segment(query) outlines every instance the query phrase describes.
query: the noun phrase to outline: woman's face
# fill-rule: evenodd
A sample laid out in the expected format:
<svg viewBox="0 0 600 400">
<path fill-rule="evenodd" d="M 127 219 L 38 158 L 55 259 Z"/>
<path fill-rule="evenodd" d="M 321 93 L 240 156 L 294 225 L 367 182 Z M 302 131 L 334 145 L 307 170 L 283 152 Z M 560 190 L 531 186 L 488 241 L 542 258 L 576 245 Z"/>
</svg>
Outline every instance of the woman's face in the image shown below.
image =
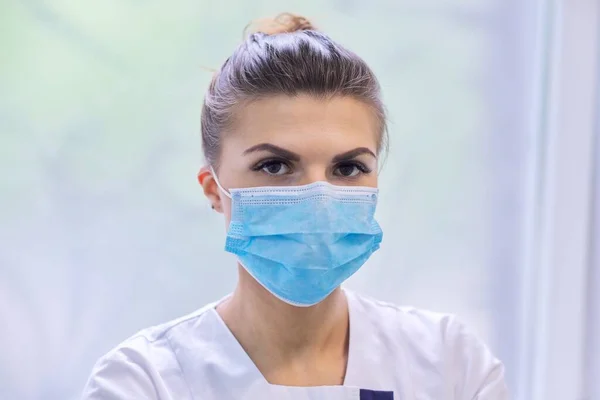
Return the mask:
<svg viewBox="0 0 600 400">
<path fill-rule="evenodd" d="M 329 99 L 318 99 L 308 96 L 276 96 L 251 102 L 236 111 L 236 118 L 230 130 L 224 134 L 217 173 L 219 181 L 225 189 L 264 186 L 292 186 L 308 184 L 319 181 L 326 181 L 335 185 L 377 187 L 377 150 L 379 139 L 377 120 L 368 106 L 352 98 L 346 97 L 336 97 Z M 230 199 L 220 192 L 208 169 L 202 169 L 200 176 L 204 191 L 215 209 L 225 214 L 227 224 L 230 219 Z"/>
</svg>

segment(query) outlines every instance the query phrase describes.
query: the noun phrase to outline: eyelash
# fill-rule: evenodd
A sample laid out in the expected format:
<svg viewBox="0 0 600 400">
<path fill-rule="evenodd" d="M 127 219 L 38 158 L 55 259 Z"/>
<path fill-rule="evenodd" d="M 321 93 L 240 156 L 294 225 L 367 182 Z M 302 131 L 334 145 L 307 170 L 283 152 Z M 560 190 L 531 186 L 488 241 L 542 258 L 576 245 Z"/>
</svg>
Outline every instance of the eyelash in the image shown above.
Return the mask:
<svg viewBox="0 0 600 400">
<path fill-rule="evenodd" d="M 364 164 L 360 162 L 356 161 L 345 161 L 337 164 L 335 168 L 337 169 L 341 167 L 352 166 L 356 167 L 361 173 L 366 174 L 370 173 L 372 172 L 370 168 L 369 168 Z"/>
<path fill-rule="evenodd" d="M 272 164 L 279 163 L 284 165 L 292 171 L 292 167 L 287 160 L 279 159 L 272 159 L 274 158 L 260 161 L 251 168 L 252 171 L 262 171 L 266 167 Z M 344 161 L 337 164 L 334 170 L 336 170 L 342 167 L 353 166 L 357 168 L 362 174 L 368 174 L 372 172 L 372 170 L 362 163 L 357 161 Z M 356 177 L 349 177 L 339 176 L 342 178 L 350 179 Z"/>
<path fill-rule="evenodd" d="M 272 158 L 270 159 L 266 159 L 259 162 L 251 168 L 254 171 L 260 171 L 266 167 L 272 164 L 280 163 L 283 164 L 290 169 L 292 169 L 292 168 L 289 162 L 285 160 L 281 159 L 276 159 Z"/>
</svg>

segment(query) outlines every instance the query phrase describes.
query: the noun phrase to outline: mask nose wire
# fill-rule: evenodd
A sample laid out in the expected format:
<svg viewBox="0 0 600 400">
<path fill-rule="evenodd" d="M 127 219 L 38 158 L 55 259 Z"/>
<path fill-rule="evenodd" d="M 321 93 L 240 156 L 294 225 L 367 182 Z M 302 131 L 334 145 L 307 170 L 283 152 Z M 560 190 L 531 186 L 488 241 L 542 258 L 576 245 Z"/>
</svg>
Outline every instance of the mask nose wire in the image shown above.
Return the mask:
<svg viewBox="0 0 600 400">
<path fill-rule="evenodd" d="M 227 197 L 231 199 L 231 195 L 228 191 L 224 189 L 220 183 L 218 178 L 212 166 L 211 165 L 210 169 L 214 179 L 216 183 L 219 188 Z"/>
</svg>

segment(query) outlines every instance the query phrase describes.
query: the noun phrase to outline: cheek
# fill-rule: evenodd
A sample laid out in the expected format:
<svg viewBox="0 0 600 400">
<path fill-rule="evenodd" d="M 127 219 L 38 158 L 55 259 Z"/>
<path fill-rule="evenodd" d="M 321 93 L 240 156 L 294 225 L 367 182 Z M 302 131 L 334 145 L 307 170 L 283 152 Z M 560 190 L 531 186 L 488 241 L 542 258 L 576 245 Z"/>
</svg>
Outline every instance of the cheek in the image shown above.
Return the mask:
<svg viewBox="0 0 600 400">
<path fill-rule="evenodd" d="M 365 186 L 377 188 L 378 186 L 378 174 L 375 172 L 367 176 L 363 184 Z"/>
<path fill-rule="evenodd" d="M 231 200 L 223 195 L 222 199 L 222 203 L 221 201 L 222 208 L 225 224 L 226 229 L 228 229 L 231 219 Z"/>
</svg>

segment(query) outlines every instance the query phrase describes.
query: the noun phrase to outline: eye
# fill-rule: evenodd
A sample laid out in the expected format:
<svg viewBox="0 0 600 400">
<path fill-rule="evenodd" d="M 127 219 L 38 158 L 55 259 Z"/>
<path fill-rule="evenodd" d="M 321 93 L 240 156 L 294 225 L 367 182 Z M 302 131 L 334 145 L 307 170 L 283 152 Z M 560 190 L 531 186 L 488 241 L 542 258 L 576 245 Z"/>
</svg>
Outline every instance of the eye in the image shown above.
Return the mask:
<svg viewBox="0 0 600 400">
<path fill-rule="evenodd" d="M 338 165 L 334 171 L 334 175 L 347 178 L 356 176 L 362 173 L 367 173 L 371 172 L 367 167 L 360 163 L 356 162 L 349 162 L 347 163 L 343 163 Z"/>
<path fill-rule="evenodd" d="M 268 160 L 270 161 L 265 161 L 256 166 L 256 170 L 260 170 L 264 172 L 269 175 L 275 176 L 279 176 L 287 174 L 291 171 L 291 168 L 285 163 L 281 161 L 275 160 Z"/>
</svg>

